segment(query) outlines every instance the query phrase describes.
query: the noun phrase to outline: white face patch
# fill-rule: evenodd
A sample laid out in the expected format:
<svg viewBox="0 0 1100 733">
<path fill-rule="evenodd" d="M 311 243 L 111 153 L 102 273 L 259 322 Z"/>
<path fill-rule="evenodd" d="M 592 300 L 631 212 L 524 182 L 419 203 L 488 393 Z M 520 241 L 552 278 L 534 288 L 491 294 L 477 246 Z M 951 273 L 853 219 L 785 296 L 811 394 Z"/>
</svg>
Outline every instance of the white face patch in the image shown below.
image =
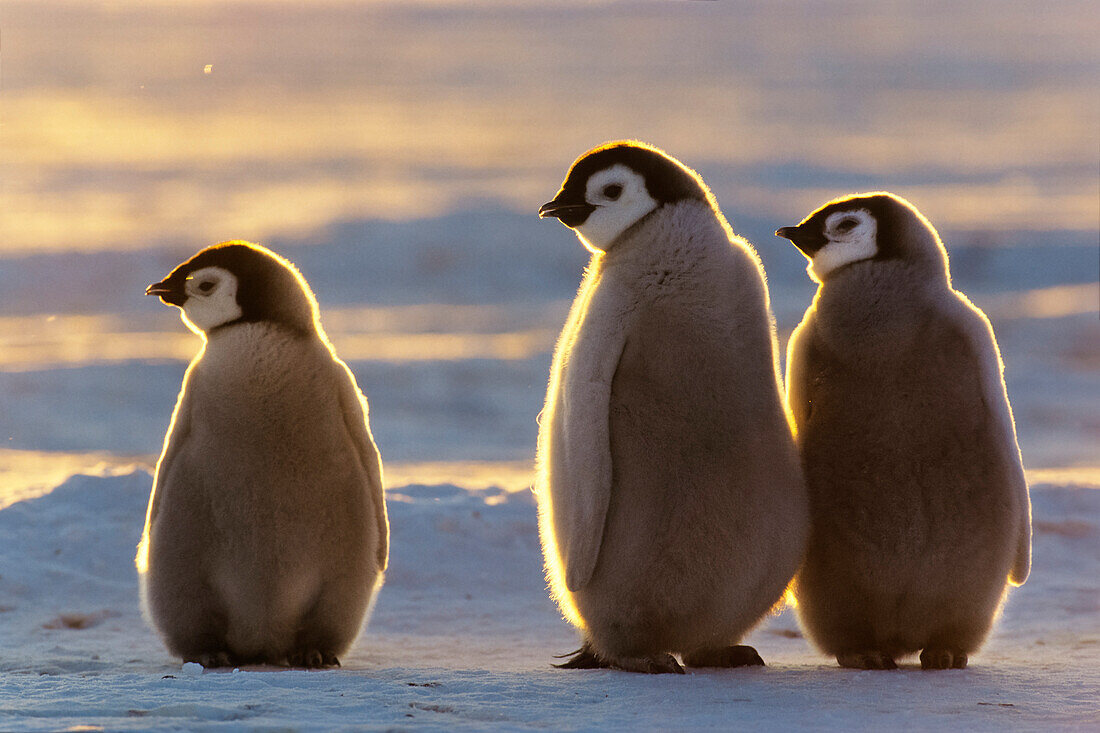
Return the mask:
<svg viewBox="0 0 1100 733">
<path fill-rule="evenodd" d="M 185 324 L 194 331 L 200 333 L 237 319 L 242 315 L 242 311 L 236 300 L 238 284 L 237 277 L 227 270 L 219 267 L 208 267 L 192 272 L 185 281 L 185 292 L 187 298 L 182 307 L 182 317 Z"/>
<path fill-rule="evenodd" d="M 866 208 L 852 211 L 839 211 L 832 214 L 825 220 L 824 235 L 829 242 L 816 252 L 808 268 L 811 278 L 820 282 L 831 272 L 845 265 L 874 257 L 878 251 L 876 242 L 877 222 L 873 215 Z"/>
<path fill-rule="evenodd" d="M 625 165 L 617 164 L 591 175 L 586 184 L 586 202 L 596 207 L 582 225 L 575 227 L 581 240 L 588 249 L 594 252 L 602 252 L 626 229 L 657 207 L 657 202 L 649 195 L 642 176 Z"/>
</svg>

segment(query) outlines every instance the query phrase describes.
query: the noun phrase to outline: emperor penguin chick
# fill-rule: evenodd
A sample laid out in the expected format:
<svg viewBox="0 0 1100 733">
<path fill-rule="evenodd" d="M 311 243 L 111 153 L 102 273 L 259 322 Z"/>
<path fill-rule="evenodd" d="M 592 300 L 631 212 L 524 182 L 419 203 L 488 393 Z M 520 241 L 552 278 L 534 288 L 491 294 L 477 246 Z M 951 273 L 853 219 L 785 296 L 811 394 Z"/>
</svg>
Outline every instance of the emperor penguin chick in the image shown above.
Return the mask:
<svg viewBox="0 0 1100 733">
<path fill-rule="evenodd" d="M 691 667 L 764 664 L 753 648 L 735 643 L 777 603 L 800 563 L 808 530 L 808 509 L 800 466 L 780 392 L 776 336 L 760 260 L 749 244 L 733 234 L 699 175 L 657 149 L 627 140 L 594 148 L 574 162 L 557 196 L 539 210 L 574 229 L 593 256 L 556 348 L 539 434 L 537 492 L 546 574 L 563 615 L 583 632 L 583 647 L 563 667 L 608 667 L 641 672 L 683 672 L 673 653 Z"/>
<path fill-rule="evenodd" d="M 791 240 L 810 261 L 809 273 L 820 284 L 814 301 L 791 338 L 788 355 L 788 404 L 793 413 L 810 497 L 812 528 L 807 558 L 794 584 L 800 620 L 810 639 L 845 667 L 893 670 L 898 657 L 919 651 L 924 669 L 962 668 L 987 635 L 1009 584 L 1022 585 L 1030 570 L 1030 502 L 994 334 L 984 314 L 951 286 L 946 252 L 934 227 L 909 202 L 886 192 L 843 197 L 822 206 L 797 226 L 780 228 L 775 234 Z"/>
<path fill-rule="evenodd" d="M 258 245 L 234 241 L 211 246 L 175 268 L 165 279 L 148 287 L 147 293 L 181 309 L 184 322 L 203 337 L 204 345 L 187 370 L 157 469 L 137 561 L 144 612 L 172 653 L 207 666 L 264 663 L 311 667 L 335 665 L 363 628 L 388 560 L 388 529 L 379 454 L 368 427 L 366 402 L 348 368 L 337 358 L 320 325 L 317 303 L 306 281 L 289 261 Z"/>
</svg>

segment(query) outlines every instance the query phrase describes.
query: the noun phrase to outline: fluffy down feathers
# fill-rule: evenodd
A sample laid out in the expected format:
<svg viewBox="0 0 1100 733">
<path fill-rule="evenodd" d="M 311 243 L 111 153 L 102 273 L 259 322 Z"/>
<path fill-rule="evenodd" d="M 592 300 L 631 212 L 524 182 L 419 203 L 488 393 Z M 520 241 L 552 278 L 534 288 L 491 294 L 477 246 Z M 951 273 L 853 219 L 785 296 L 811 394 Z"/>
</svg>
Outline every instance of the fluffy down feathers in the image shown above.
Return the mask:
<svg viewBox="0 0 1100 733">
<path fill-rule="evenodd" d="M 947 650 L 962 660 L 982 642 L 1005 595 L 1006 582 L 1023 583 L 1030 566 L 1030 505 L 996 343 L 986 316 L 950 286 L 945 251 L 933 227 L 906 202 L 888 194 L 844 198 L 821 208 L 798 228 L 811 231 L 780 230 L 813 242 L 814 224 L 836 211 L 873 204 L 880 221 L 876 255 L 849 263 L 828 275 L 791 340 L 788 357 L 788 403 L 794 417 L 810 496 L 813 529 L 807 559 L 795 584 L 800 617 L 811 639 L 826 652 L 848 659 L 870 651 L 891 659 L 920 650 Z"/>
<path fill-rule="evenodd" d="M 569 620 L 585 630 L 587 640 L 603 659 L 633 658 L 728 645 L 739 639 L 780 597 L 802 556 L 807 522 L 804 487 L 780 396 L 774 330 L 759 262 L 751 248 L 733 234 L 706 199 L 665 204 L 625 231 L 605 253 L 594 255 L 557 346 L 540 432 L 538 486 L 541 536 L 553 594 Z"/>
<path fill-rule="evenodd" d="M 258 317 L 264 306 L 258 299 L 243 308 L 244 318 L 219 325 L 206 334 L 204 347 L 188 369 L 157 470 L 138 559 L 144 610 L 173 653 L 208 665 L 255 662 L 312 666 L 333 663 L 354 641 L 364 623 L 387 564 L 388 532 L 379 455 L 368 428 L 366 403 L 347 367 L 336 357 L 315 318 L 316 304 L 304 281 L 284 260 L 252 244 L 248 253 L 235 246 L 233 256 L 258 257 L 288 270 L 282 284 L 299 288 L 280 301 L 279 293 L 250 281 L 256 272 L 209 251 L 197 267 L 222 267 L 240 280 L 240 292 L 264 293 L 271 317 Z M 159 284 L 165 292 L 174 284 L 168 279 Z"/>
</svg>

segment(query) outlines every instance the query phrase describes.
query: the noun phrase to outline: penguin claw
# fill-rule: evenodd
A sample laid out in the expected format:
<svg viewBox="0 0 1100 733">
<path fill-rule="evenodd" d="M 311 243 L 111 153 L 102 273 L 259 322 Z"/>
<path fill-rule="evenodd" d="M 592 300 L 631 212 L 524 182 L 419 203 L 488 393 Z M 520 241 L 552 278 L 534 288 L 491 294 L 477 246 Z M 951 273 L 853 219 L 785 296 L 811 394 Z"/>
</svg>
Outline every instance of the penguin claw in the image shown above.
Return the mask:
<svg viewBox="0 0 1100 733">
<path fill-rule="evenodd" d="M 925 670 L 962 669 L 966 668 L 968 660 L 966 652 L 937 648 L 926 648 L 920 652 L 921 668 Z"/>
<path fill-rule="evenodd" d="M 606 660 L 597 655 L 586 641 L 579 649 L 569 654 L 554 656 L 559 659 L 569 657 L 564 663 L 551 665 L 560 669 L 614 669 L 623 671 L 652 674 L 672 673 L 685 674 L 684 669 L 671 654 L 658 655 L 651 657 L 631 657 L 617 658 L 612 661 Z"/>
<path fill-rule="evenodd" d="M 287 659 L 288 665 L 292 667 L 313 668 L 318 668 L 335 666 L 339 667 L 340 663 L 336 655 L 330 652 L 325 652 L 315 649 L 303 649 L 290 654 Z"/>
<path fill-rule="evenodd" d="M 886 654 L 878 651 L 869 651 L 865 652 L 847 652 L 836 655 L 838 664 L 842 667 L 869 670 L 892 670 L 897 669 L 897 665 L 893 658 Z"/>
<path fill-rule="evenodd" d="M 571 657 L 561 664 L 552 664 L 552 666 L 562 669 L 608 669 L 613 667 L 610 664 L 605 662 L 598 657 L 586 642 L 583 646 L 573 652 L 553 657 L 556 659 Z"/>
<path fill-rule="evenodd" d="M 734 645 L 726 647 L 699 649 L 684 655 L 684 665 L 691 667 L 731 668 L 745 666 L 765 666 L 764 661 L 753 647 L 746 645 Z"/>
</svg>

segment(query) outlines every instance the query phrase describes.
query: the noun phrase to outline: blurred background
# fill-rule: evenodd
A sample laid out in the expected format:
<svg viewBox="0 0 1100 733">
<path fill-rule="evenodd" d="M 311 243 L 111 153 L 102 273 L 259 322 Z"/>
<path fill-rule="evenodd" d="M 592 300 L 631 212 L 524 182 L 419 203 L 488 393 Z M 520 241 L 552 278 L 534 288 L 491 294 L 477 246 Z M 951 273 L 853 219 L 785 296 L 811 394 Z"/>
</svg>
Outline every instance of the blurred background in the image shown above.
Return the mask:
<svg viewBox="0 0 1100 733">
<path fill-rule="evenodd" d="M 372 424 L 392 486 L 415 480 L 522 488 L 528 481 L 551 351 L 587 258 L 571 232 L 536 216 L 578 154 L 607 140 L 633 136 L 661 147 L 701 172 L 736 231 L 754 243 L 766 265 L 783 346 L 815 291 L 798 251 L 770 234 L 839 194 L 888 189 L 909 198 L 939 228 L 951 255 L 955 284 L 988 312 L 1000 339 L 1026 463 L 1034 478 L 1063 472 L 1100 486 L 1100 229 L 1100 7 L 1095 2 L 787 0 L 783 2 L 569 2 L 406 0 L 296 2 L 184 0 L 4 0 L 0 5 L 0 414 L 0 505 L 74 473 L 155 461 L 187 361 L 200 345 L 171 309 L 143 295 L 143 287 L 204 246 L 233 237 L 260 242 L 295 260 L 319 297 L 323 322 L 372 404 Z"/>
</svg>

